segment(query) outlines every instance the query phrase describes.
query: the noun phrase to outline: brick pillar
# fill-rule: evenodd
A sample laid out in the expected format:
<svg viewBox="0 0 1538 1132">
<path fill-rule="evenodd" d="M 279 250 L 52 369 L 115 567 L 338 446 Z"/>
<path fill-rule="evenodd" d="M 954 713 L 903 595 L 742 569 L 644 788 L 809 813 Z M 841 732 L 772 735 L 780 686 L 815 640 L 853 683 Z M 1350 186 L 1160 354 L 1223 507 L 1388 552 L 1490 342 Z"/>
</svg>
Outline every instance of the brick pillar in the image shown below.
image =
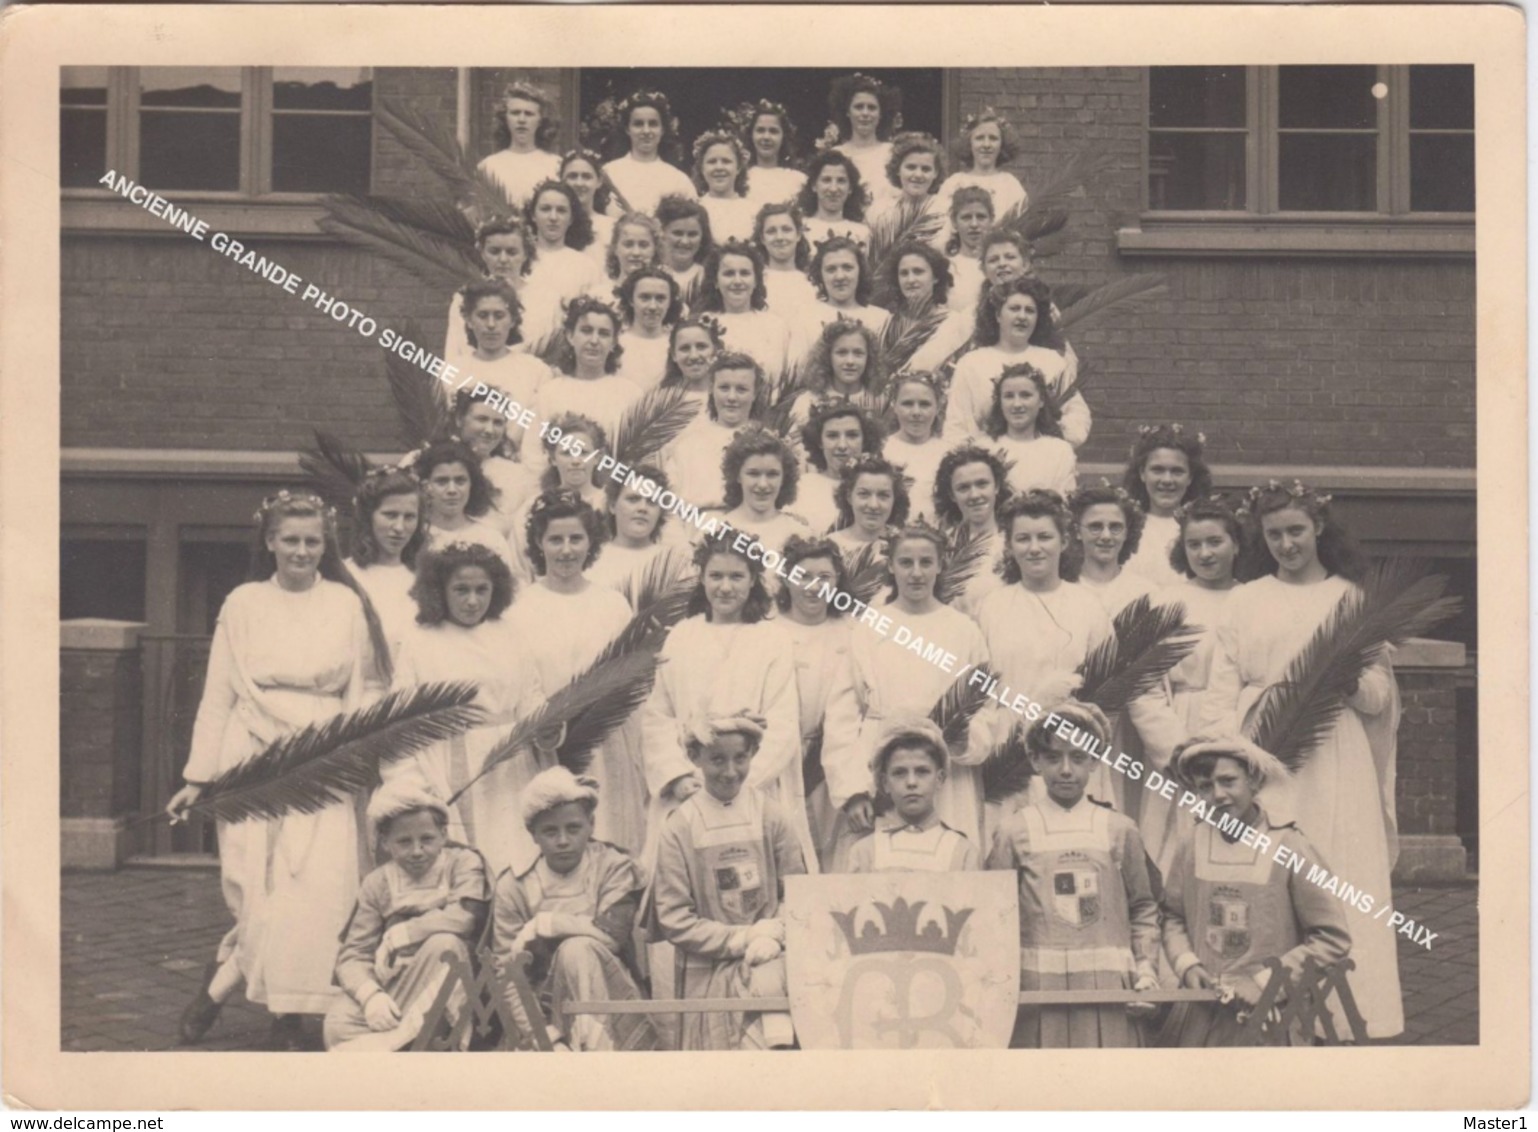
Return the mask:
<svg viewBox="0 0 1538 1132">
<path fill-rule="evenodd" d="M 93 619 L 80 619 L 61 622 L 60 743 L 61 864 L 67 868 L 115 869 L 129 853 L 130 822 L 139 810 L 142 697 L 142 679 L 138 639 L 143 623 Z"/>
<path fill-rule="evenodd" d="M 1477 751 L 1458 751 L 1456 682 L 1466 661 L 1464 645 L 1453 642 L 1418 640 L 1408 642 L 1393 658 L 1402 700 L 1402 714 L 1399 728 L 1396 790 L 1400 853 L 1394 874 L 1397 881 L 1439 881 L 1463 879 L 1466 872 L 1466 851 L 1456 834 L 1458 758 L 1477 758 Z"/>
</svg>

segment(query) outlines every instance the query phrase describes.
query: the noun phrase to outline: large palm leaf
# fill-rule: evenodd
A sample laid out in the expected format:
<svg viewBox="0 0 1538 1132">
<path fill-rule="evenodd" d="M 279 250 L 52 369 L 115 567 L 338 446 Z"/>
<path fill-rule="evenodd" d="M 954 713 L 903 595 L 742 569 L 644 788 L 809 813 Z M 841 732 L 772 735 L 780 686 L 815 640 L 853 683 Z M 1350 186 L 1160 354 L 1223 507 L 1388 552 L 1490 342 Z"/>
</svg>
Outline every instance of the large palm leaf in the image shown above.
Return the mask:
<svg viewBox="0 0 1538 1132">
<path fill-rule="evenodd" d="M 1058 330 L 1063 331 L 1113 312 L 1127 309 L 1163 293 L 1166 289 L 1164 276 L 1156 273 L 1141 273 L 1120 278 L 1096 288 L 1068 307 L 1061 308 L 1057 324 Z"/>
<path fill-rule="evenodd" d="M 1116 157 L 1106 145 L 1096 145 L 1070 154 L 1063 162 L 1053 165 L 1038 165 L 1036 175 L 1027 187 L 1030 210 L 1047 211 L 1061 208 L 1068 196 L 1112 170 Z M 999 222 L 1008 224 L 1012 219 L 1007 213 Z"/>
<path fill-rule="evenodd" d="M 963 527 L 959 531 L 945 564 L 939 574 L 936 584 L 936 596 L 942 603 L 950 605 L 963 595 L 967 587 L 980 572 L 991 570 L 994 564 L 990 560 L 991 539 L 987 536 L 973 535 Z"/>
<path fill-rule="evenodd" d="M 683 386 L 662 386 L 648 391 L 626 409 L 611 439 L 611 450 L 617 462 L 632 468 L 651 460 L 695 419 L 698 411 L 697 405 Z"/>
<path fill-rule="evenodd" d="M 929 717 L 940 729 L 948 745 L 958 748 L 966 744 L 970 725 L 976 715 L 989 701 L 986 690 L 993 675 L 986 665 L 978 665 L 957 677 L 929 713 Z"/>
<path fill-rule="evenodd" d="M 1024 743 L 1023 725 L 1017 721 L 1004 742 L 980 766 L 980 777 L 985 802 L 999 803 L 1026 790 L 1035 772 Z"/>
<path fill-rule="evenodd" d="M 943 213 L 930 210 L 927 203 L 914 204 L 905 197 L 898 202 L 897 207 L 885 210 L 869 224 L 870 234 L 867 246 L 867 262 L 871 265 L 873 278 L 883 278 L 889 269 L 888 261 L 898 247 L 911 242 L 929 243 L 938 233 L 947 220 Z"/>
<path fill-rule="evenodd" d="M 846 591 L 863 603 L 868 605 L 873 603 L 888 580 L 889 570 L 881 540 L 866 543 L 846 564 Z"/>
<path fill-rule="evenodd" d="M 493 216 L 514 214 L 515 210 L 499 181 L 480 171 L 460 146 L 449 123 L 428 117 L 415 107 L 387 98 L 376 109 L 376 119 L 398 143 L 433 172 L 451 193 L 457 206 L 465 210 L 477 222 Z"/>
<path fill-rule="evenodd" d="M 484 267 L 474 249 L 474 232 L 462 215 L 450 208 L 447 213 L 459 218 L 460 226 L 450 234 L 425 224 L 435 209 L 430 205 L 415 210 L 416 220 L 403 219 L 413 210 L 393 206 L 378 198 L 331 196 L 324 199 L 325 214 L 319 222 L 321 229 L 396 264 L 430 286 L 449 290 L 484 274 Z"/>
<path fill-rule="evenodd" d="M 1113 619 L 1113 633 L 1088 654 L 1078 669 L 1083 678 L 1076 698 L 1095 704 L 1109 715 L 1124 710 L 1128 703 L 1156 687 L 1168 671 L 1194 650 L 1203 630 L 1186 622 L 1182 603 L 1154 606 L 1146 594 L 1129 603 Z"/>
<path fill-rule="evenodd" d="M 345 514 L 350 512 L 357 491 L 374 465 L 366 455 L 349 448 L 333 434 L 324 430 L 315 429 L 315 448 L 302 451 L 299 455 L 299 463 L 308 476 L 314 489 L 326 502 Z"/>
<path fill-rule="evenodd" d="M 454 422 L 442 382 L 413 361 L 401 357 L 392 349 L 385 352 L 386 373 L 399 418 L 401 438 L 410 449 L 445 438 L 454 432 Z M 409 324 L 406 329 L 408 340 L 421 344 L 424 340 L 419 324 Z"/>
</svg>

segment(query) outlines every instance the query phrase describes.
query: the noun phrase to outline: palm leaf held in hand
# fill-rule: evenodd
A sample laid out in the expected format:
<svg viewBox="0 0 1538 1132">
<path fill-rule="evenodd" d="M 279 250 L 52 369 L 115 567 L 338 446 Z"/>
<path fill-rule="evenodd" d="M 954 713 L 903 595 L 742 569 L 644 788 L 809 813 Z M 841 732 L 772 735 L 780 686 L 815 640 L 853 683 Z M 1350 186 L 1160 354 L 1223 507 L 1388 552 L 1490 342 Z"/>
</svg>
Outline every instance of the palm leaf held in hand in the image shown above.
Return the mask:
<svg viewBox="0 0 1538 1132">
<path fill-rule="evenodd" d="M 654 459 L 663 447 L 679 435 L 698 415 L 697 404 L 682 386 L 663 386 L 648 391 L 626 409 L 612 439 L 611 450 L 616 461 L 631 468 Z"/>
<path fill-rule="evenodd" d="M 847 580 L 846 591 L 862 602 L 868 605 L 873 603 L 888 580 L 889 574 L 888 564 L 883 552 L 882 541 L 876 540 L 863 546 L 846 564 Z"/>
<path fill-rule="evenodd" d="M 1128 703 L 1156 687 L 1168 671 L 1193 651 L 1200 641 L 1201 628 L 1186 623 L 1184 605 L 1176 603 L 1154 607 L 1146 594 L 1125 606 L 1113 620 L 1113 632 L 1087 655 L 1079 670 L 1083 679 L 1075 698 L 1095 704 L 1109 715 L 1124 710 Z"/>
<path fill-rule="evenodd" d="M 945 564 L 940 571 L 936 583 L 936 596 L 944 604 L 951 605 L 964 594 L 967 588 L 978 574 L 993 568 L 991 558 L 992 541 L 988 536 L 971 534 L 966 528 L 961 528 Z"/>
<path fill-rule="evenodd" d="M 998 748 L 980 766 L 980 777 L 984 800 L 990 803 L 999 803 L 1026 790 L 1035 772 L 1024 743 L 1023 725 L 1017 722 L 1002 745 Z"/>
<path fill-rule="evenodd" d="M 948 745 L 955 747 L 964 747 L 968 738 L 970 725 L 976 714 L 990 701 L 984 691 L 994 676 L 986 665 L 979 665 L 957 677 L 929 713 L 929 717 L 940 729 Z"/>
</svg>

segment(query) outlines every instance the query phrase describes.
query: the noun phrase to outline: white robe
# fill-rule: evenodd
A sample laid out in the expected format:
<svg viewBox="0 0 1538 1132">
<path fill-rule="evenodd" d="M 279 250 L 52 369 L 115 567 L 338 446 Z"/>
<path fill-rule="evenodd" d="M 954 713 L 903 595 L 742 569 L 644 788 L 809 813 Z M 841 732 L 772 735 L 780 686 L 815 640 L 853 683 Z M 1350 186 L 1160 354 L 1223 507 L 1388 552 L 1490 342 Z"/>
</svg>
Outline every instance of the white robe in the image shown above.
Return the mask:
<svg viewBox="0 0 1538 1132">
<path fill-rule="evenodd" d="M 787 324 L 793 325 L 805 309 L 818 301 L 815 287 L 803 271 L 793 268 L 784 270 L 767 267 L 764 274 L 766 293 L 766 308 L 786 320 Z"/>
<path fill-rule="evenodd" d="M 814 535 L 820 535 L 830 530 L 838 520 L 838 510 L 834 495 L 839 481 L 819 471 L 812 469 L 805 472 L 799 480 L 796 499 L 788 509 L 804 520 Z"/>
<path fill-rule="evenodd" d="M 524 155 L 505 149 L 482 158 L 477 169 L 489 175 L 501 184 L 513 209 L 520 209 L 525 205 L 537 185 L 542 181 L 559 179 L 560 161 L 559 155 L 538 149 Z"/>
<path fill-rule="evenodd" d="M 948 449 L 940 437 L 934 435 L 921 444 L 911 443 L 902 433 L 894 433 L 885 440 L 883 450 L 883 457 L 904 470 L 910 498 L 910 520 L 922 519 L 933 524 L 935 513 L 933 497 L 936 476 L 940 463 Z"/>
<path fill-rule="evenodd" d="M 759 205 L 745 197 L 721 198 L 707 194 L 700 197 L 700 202 L 710 219 L 712 240 L 719 246 L 730 238 L 746 243 L 752 240 L 754 223 Z"/>
<path fill-rule="evenodd" d="M 753 358 L 772 381 L 785 369 L 790 340 L 789 324 L 777 314 L 766 309 L 739 313 L 718 313 L 713 316 L 723 330 L 723 351 L 742 352 Z"/>
<path fill-rule="evenodd" d="M 647 162 L 639 161 L 627 153 L 624 157 L 608 162 L 604 167 L 604 172 L 622 196 L 629 211 L 654 214 L 662 197 L 666 195 L 680 195 L 690 199 L 696 199 L 696 190 L 689 176 L 660 158 Z"/>
<path fill-rule="evenodd" d="M 847 142 L 834 146 L 834 150 L 849 158 L 857 168 L 871 203 L 878 203 L 897 196 L 900 190 L 889 181 L 886 169 L 892 158 L 893 146 L 889 140 L 867 147 L 855 149 Z"/>
<path fill-rule="evenodd" d="M 1129 572 L 1124 566 L 1113 580 L 1106 583 L 1098 583 L 1081 574 L 1077 583 L 1099 601 L 1108 618 L 1114 619 L 1124 608 L 1140 597 L 1151 594 L 1155 588 L 1144 578 Z"/>
<path fill-rule="evenodd" d="M 831 615 L 817 625 L 804 625 L 787 616 L 777 619 L 793 643 L 800 715 L 803 767 L 808 744 L 821 731 L 823 748 L 827 745 L 827 713 L 833 689 L 849 683 L 848 668 L 853 625 L 849 617 Z M 824 770 L 823 781 L 814 789 L 807 791 L 807 816 L 818 851 L 818 859 L 825 869 L 831 862 L 831 850 L 836 833 L 837 812 L 831 804 Z M 826 765 L 820 756 L 817 763 L 819 771 Z"/>
<path fill-rule="evenodd" d="M 456 543 L 484 546 L 503 559 L 516 579 L 520 573 L 517 556 L 497 525 L 487 519 L 471 520 L 463 527 L 453 530 L 441 529 L 428 525 L 423 551 L 441 551 L 444 547 Z"/>
<path fill-rule="evenodd" d="M 1076 488 L 1077 459 L 1073 447 L 1060 437 L 1038 436 L 1030 440 L 1019 440 L 1004 434 L 990 440 L 989 445 L 997 455 L 1009 465 L 1007 479 L 1011 491 L 1022 494 L 1034 488 L 1056 491 L 1066 499 Z"/>
<path fill-rule="evenodd" d="M 1187 580 L 1176 571 L 1170 562 L 1170 554 L 1176 541 L 1180 536 L 1179 522 L 1172 517 L 1161 517 L 1149 514 L 1146 519 L 1138 549 L 1126 564 L 1126 569 L 1145 577 L 1153 586 L 1173 586 L 1182 584 Z"/>
<path fill-rule="evenodd" d="M 770 203 L 781 203 L 795 200 L 806 182 L 805 172 L 785 167 L 764 168 L 755 165 L 749 168 L 747 183 L 747 197 L 754 205 L 756 209 Z"/>
<path fill-rule="evenodd" d="M 724 504 L 723 456 L 737 430 L 721 424 L 703 412 L 665 447 L 662 457 L 662 467 L 668 477 L 671 490 L 683 499 L 702 509 L 718 508 Z"/>
<path fill-rule="evenodd" d="M 1061 391 L 1076 379 L 1077 359 L 1070 348 L 1065 355 L 1042 346 L 1030 346 L 1018 353 L 1006 352 L 996 345 L 973 349 L 958 361 L 953 374 L 944 421 L 944 437 L 952 445 L 983 434 L 984 425 L 991 410 L 994 386 L 1005 368 L 1013 364 L 1028 363 L 1044 373 L 1053 392 Z M 1082 396 L 1074 393 L 1063 408 L 1061 424 L 1064 438 L 1075 447 L 1082 445 L 1089 435 L 1092 423 L 1091 414 Z"/>
<path fill-rule="evenodd" d="M 632 329 L 621 333 L 620 344 L 623 350 L 616 375 L 631 382 L 644 392 L 648 392 L 660 386 L 665 376 L 668 357 L 669 334 L 665 333 L 654 339 L 640 337 Z"/>
<path fill-rule="evenodd" d="M 616 374 L 607 374 L 601 377 L 588 379 L 565 375 L 556 376 L 541 387 L 538 399 L 538 416 L 545 421 L 553 421 L 562 413 L 577 413 L 594 421 L 603 427 L 612 445 L 616 430 L 626 410 L 644 394 L 640 386 Z"/>
<path fill-rule="evenodd" d="M 410 592 L 415 580 L 415 572 L 400 562 L 393 565 L 376 564 L 363 566 L 348 558 L 346 567 L 367 595 L 379 621 L 389 648 L 392 662 L 399 653 L 401 642 L 414 624 L 418 608 Z"/>
</svg>

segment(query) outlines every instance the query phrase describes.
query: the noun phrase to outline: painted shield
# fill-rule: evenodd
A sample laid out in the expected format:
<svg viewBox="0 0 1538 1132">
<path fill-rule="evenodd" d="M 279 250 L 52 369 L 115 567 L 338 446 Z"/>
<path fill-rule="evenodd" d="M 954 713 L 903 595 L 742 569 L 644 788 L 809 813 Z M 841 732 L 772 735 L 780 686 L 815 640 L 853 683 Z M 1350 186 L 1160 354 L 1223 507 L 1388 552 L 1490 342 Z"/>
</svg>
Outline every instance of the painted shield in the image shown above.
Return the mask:
<svg viewBox="0 0 1538 1132">
<path fill-rule="evenodd" d="M 1208 947 L 1214 952 L 1228 959 L 1235 959 L 1244 955 L 1250 948 L 1250 905 L 1232 888 L 1217 888 L 1209 900 L 1208 922 L 1205 933 Z"/>
<path fill-rule="evenodd" d="M 892 873 L 795 876 L 786 878 L 786 958 L 791 1010 L 799 1042 L 806 1049 L 1006 1048 L 1014 1025 L 1019 987 L 1019 928 L 1016 880 L 1014 872 Z"/>
<path fill-rule="evenodd" d="M 1061 919 L 1075 927 L 1086 927 L 1098 922 L 1101 915 L 1099 871 L 1093 864 L 1077 864 L 1070 858 L 1061 858 L 1052 875 L 1054 910 Z"/>
</svg>

